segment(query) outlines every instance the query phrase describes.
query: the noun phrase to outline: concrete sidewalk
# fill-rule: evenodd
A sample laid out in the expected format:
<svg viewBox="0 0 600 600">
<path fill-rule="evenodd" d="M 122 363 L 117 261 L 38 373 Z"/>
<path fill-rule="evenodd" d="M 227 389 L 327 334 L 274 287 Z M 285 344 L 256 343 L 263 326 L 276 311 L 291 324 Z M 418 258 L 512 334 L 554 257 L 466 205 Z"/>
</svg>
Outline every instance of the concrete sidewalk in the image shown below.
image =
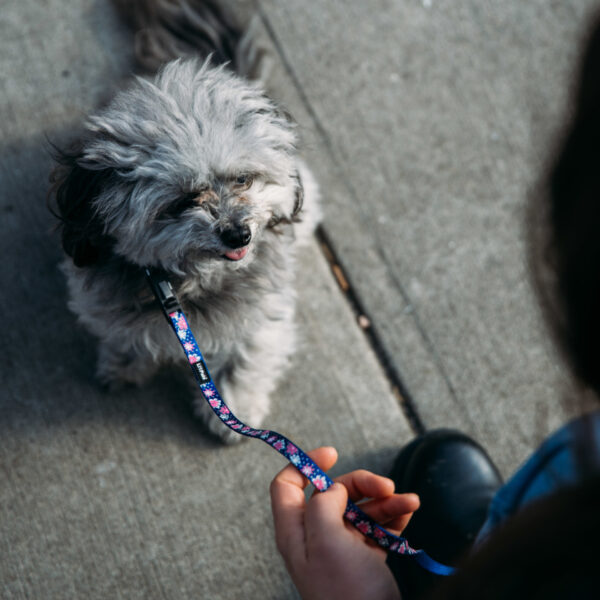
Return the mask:
<svg viewBox="0 0 600 600">
<path fill-rule="evenodd" d="M 580 403 L 549 343 L 527 273 L 525 213 L 527 198 L 549 157 L 567 111 L 568 93 L 574 81 L 581 39 L 587 31 L 595 1 L 481 3 L 477 0 L 393 2 L 333 2 L 326 0 L 298 3 L 263 0 L 260 4 L 263 19 L 288 75 L 276 79 L 273 95 L 284 100 L 303 125 L 308 141 L 308 158 L 325 190 L 325 229 L 350 282 L 414 408 L 425 427 L 457 426 L 484 442 L 505 474 L 514 469 L 548 432 L 585 407 Z"/>
<path fill-rule="evenodd" d="M 325 217 L 321 239 L 305 254 L 299 278 L 299 327 L 303 341 L 289 376 L 279 388 L 269 426 L 289 436 L 304 448 L 333 443 L 342 455 L 334 474 L 360 467 L 386 472 L 397 449 L 421 427 L 457 426 L 477 437 L 507 474 L 558 424 L 588 408 L 576 397 L 546 338 L 525 269 L 524 205 L 564 113 L 580 40 L 594 2 L 586 0 L 507 2 L 491 7 L 475 0 L 390 2 L 237 0 L 240 15 L 258 11 L 262 37 L 274 60 L 268 89 L 299 120 L 309 162 L 321 182 Z M 132 40 L 107 3 L 100 0 L 7 0 L 0 10 L 0 231 L 2 393 L 0 397 L 0 597 L 5 598 L 213 598 L 297 598 L 274 544 L 268 499 L 268 483 L 283 463 L 279 456 L 257 441 L 224 448 L 205 436 L 191 414 L 182 383 L 164 372 L 142 389 L 107 395 L 93 381 L 95 344 L 66 310 L 65 285 L 56 267 L 61 255 L 45 201 L 50 160 L 46 136 L 61 142 L 130 75 Z M 351 290 L 344 294 L 331 271 L 331 260 L 341 268 Z M 373 325 L 365 331 L 358 325 L 356 310 L 367 315 Z"/>
</svg>

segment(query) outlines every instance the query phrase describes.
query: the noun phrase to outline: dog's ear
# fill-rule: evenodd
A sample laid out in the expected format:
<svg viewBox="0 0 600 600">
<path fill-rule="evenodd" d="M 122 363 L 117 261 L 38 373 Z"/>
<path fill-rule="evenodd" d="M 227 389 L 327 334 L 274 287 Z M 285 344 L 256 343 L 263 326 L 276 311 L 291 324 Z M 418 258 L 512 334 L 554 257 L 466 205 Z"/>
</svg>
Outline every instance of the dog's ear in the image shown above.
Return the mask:
<svg viewBox="0 0 600 600">
<path fill-rule="evenodd" d="M 115 175 L 113 168 L 102 168 L 94 169 L 80 165 L 81 152 L 67 153 L 62 152 L 56 156 L 59 163 L 51 175 L 52 188 L 50 192 L 55 201 L 51 210 L 61 221 L 62 246 L 67 254 L 72 257 L 74 264 L 79 267 L 89 266 L 108 256 L 113 245 L 113 240 L 104 231 L 104 224 L 95 207 L 95 201 L 103 189 Z"/>
<path fill-rule="evenodd" d="M 296 172 L 295 179 L 296 179 L 295 200 L 294 206 L 290 220 L 296 220 L 298 215 L 302 209 L 304 201 L 304 189 L 303 185 L 302 180 L 298 172 Z"/>
<path fill-rule="evenodd" d="M 285 216 L 274 214 L 266 227 L 273 229 L 276 233 L 280 233 L 280 230 L 274 228 L 281 224 L 291 224 L 300 221 L 300 217 L 298 216 L 303 206 L 304 198 L 304 189 L 301 178 L 298 172 L 296 172 L 293 177 L 296 183 L 295 188 L 295 200 L 292 212 L 289 216 Z"/>
</svg>

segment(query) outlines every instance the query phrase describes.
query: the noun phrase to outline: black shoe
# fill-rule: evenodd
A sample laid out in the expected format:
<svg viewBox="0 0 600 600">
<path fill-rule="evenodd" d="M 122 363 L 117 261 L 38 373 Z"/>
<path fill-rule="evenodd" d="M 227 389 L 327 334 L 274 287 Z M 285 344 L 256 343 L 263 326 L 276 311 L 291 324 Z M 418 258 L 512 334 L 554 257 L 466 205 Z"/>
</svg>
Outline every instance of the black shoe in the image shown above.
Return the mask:
<svg viewBox="0 0 600 600">
<path fill-rule="evenodd" d="M 486 517 L 489 504 L 493 496 L 502 483 L 501 475 L 483 448 L 466 435 L 454 430 L 433 430 L 415 439 L 402 450 L 396 460 L 390 476 L 396 482 L 396 492 L 414 492 L 420 496 L 421 507 L 413 516 L 403 534 L 413 548 L 425 550 L 429 556 L 445 564 L 455 565 L 460 557 L 469 550 Z M 420 598 L 437 584 L 440 578 L 420 568 L 412 558 L 389 553 L 388 564 L 397 579 L 403 598 L 411 600 Z"/>
</svg>

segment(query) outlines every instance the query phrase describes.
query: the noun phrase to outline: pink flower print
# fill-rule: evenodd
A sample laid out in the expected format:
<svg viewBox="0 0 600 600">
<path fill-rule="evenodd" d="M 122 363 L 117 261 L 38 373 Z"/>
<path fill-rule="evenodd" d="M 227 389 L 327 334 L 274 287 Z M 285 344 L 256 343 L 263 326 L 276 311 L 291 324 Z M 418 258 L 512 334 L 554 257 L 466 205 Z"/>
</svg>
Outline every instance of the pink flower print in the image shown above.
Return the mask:
<svg viewBox="0 0 600 600">
<path fill-rule="evenodd" d="M 251 428 L 249 426 L 245 426 L 242 428 L 242 432 L 247 433 L 249 432 Z"/>
<path fill-rule="evenodd" d="M 399 543 L 400 542 L 394 541 L 390 547 L 391 552 L 392 551 L 396 551 L 398 549 Z"/>
<path fill-rule="evenodd" d="M 188 328 L 185 318 L 182 316 L 180 316 L 177 321 L 177 328 L 183 331 L 187 330 Z"/>
<path fill-rule="evenodd" d="M 296 446 L 292 443 L 288 443 L 287 448 L 287 452 L 290 454 L 296 454 L 298 450 Z"/>
<path fill-rule="evenodd" d="M 194 346 L 191 342 L 187 342 L 183 345 L 185 349 L 186 350 L 189 352 L 191 352 L 194 350 Z"/>
<path fill-rule="evenodd" d="M 306 465 L 301 468 L 301 472 L 306 476 L 309 477 L 313 472 L 313 467 L 309 465 Z"/>
<path fill-rule="evenodd" d="M 325 489 L 327 485 L 327 483 L 325 477 L 321 475 L 317 475 L 312 481 L 313 485 L 320 491 Z"/>
<path fill-rule="evenodd" d="M 263 430 L 261 434 L 260 433 L 260 437 L 262 440 L 266 440 L 269 436 L 269 431 L 267 430 Z"/>
<path fill-rule="evenodd" d="M 209 400 L 210 405 L 214 408 L 218 408 L 220 405 L 221 404 L 219 400 L 213 398 Z"/>
<path fill-rule="evenodd" d="M 196 355 L 191 354 L 188 358 L 190 364 L 192 364 L 192 365 L 198 362 L 199 361 L 199 357 Z"/>
<path fill-rule="evenodd" d="M 374 531 L 373 531 L 375 538 L 380 539 L 384 538 L 386 535 L 384 531 L 379 528 L 374 528 Z"/>
<path fill-rule="evenodd" d="M 226 424 L 232 426 L 230 425 L 234 425 L 236 422 L 236 420 L 232 419 L 227 421 L 226 420 Z"/>
<path fill-rule="evenodd" d="M 220 413 L 223 415 L 229 415 L 230 413 L 229 409 L 224 405 L 220 408 Z"/>
<path fill-rule="evenodd" d="M 346 519 L 352 522 L 355 521 L 358 516 L 358 515 L 354 510 L 350 510 L 345 513 L 345 515 Z"/>
<path fill-rule="evenodd" d="M 280 439 L 272 445 L 277 450 L 282 450 L 285 446 L 285 442 L 282 440 Z"/>
<path fill-rule="evenodd" d="M 274 442 L 277 438 L 277 437 L 273 435 L 274 436 L 270 436 L 267 440 L 268 443 L 270 443 Z"/>
<path fill-rule="evenodd" d="M 211 390 L 210 388 L 208 389 L 203 390 L 203 393 L 205 397 L 212 397 L 214 394 L 213 390 Z"/>
<path fill-rule="evenodd" d="M 366 534 L 370 532 L 370 525 L 365 521 L 360 521 L 356 526 L 359 531 L 364 534 Z"/>
<path fill-rule="evenodd" d="M 232 425 L 232 428 L 238 430 L 243 427 L 241 423 L 234 423 L 236 424 Z"/>
</svg>

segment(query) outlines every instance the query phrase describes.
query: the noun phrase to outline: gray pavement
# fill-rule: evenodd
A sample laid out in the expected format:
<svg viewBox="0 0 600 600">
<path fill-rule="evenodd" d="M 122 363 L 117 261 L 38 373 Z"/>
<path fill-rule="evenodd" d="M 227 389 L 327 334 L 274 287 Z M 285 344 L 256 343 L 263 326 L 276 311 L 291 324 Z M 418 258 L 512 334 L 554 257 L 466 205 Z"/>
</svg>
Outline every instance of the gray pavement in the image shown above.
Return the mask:
<svg viewBox="0 0 600 600">
<path fill-rule="evenodd" d="M 366 336 L 332 274 L 321 246 L 317 241 L 304 256 L 299 277 L 300 300 L 298 318 L 302 344 L 288 378 L 278 390 L 270 425 L 307 448 L 326 443 L 336 445 L 342 458 L 335 472 L 361 467 L 386 472 L 397 447 L 414 436 L 415 427 L 458 426 L 481 440 L 507 474 L 558 424 L 590 407 L 579 397 L 547 341 L 526 271 L 525 204 L 565 113 L 580 40 L 594 2 L 579 0 L 483 3 L 476 0 L 391 2 L 258 0 L 261 34 L 274 60 L 268 88 L 298 119 L 306 145 L 305 155 L 323 187 L 323 235 L 351 286 L 351 293 L 373 325 Z M 267 484 L 283 462 L 259 441 L 226 448 L 204 436 L 187 403 L 182 383 L 164 372 L 142 389 L 107 394 L 93 382 L 94 343 L 65 309 L 65 286 L 56 266 L 61 257 L 45 202 L 50 161 L 45 136 L 65 141 L 86 113 L 105 100 L 131 72 L 131 39 L 105 1 L 6 0 L 0 10 L 0 232 L 2 392 L 0 396 L 0 598 L 292 598 L 297 596 L 273 545 Z M 254 2 L 239 0 L 234 4 L 247 16 L 254 10 Z M 418 418 L 409 423 L 402 408 L 407 405 Z M 402 386 L 403 399 L 392 388 Z"/>
<path fill-rule="evenodd" d="M 529 280 L 526 261 L 525 209 L 527 198 L 541 171 L 566 111 L 567 94 L 573 82 L 580 41 L 595 3 L 576 0 L 551 3 L 543 1 L 490 3 L 476 0 L 393 2 L 281 2 L 261 1 L 263 15 L 285 65 L 289 79 L 274 85 L 276 97 L 283 98 L 306 129 L 309 158 L 325 190 L 325 229 L 349 278 L 425 426 L 457 426 L 485 442 L 504 473 L 512 471 L 546 434 L 582 407 L 547 339 Z"/>
</svg>

